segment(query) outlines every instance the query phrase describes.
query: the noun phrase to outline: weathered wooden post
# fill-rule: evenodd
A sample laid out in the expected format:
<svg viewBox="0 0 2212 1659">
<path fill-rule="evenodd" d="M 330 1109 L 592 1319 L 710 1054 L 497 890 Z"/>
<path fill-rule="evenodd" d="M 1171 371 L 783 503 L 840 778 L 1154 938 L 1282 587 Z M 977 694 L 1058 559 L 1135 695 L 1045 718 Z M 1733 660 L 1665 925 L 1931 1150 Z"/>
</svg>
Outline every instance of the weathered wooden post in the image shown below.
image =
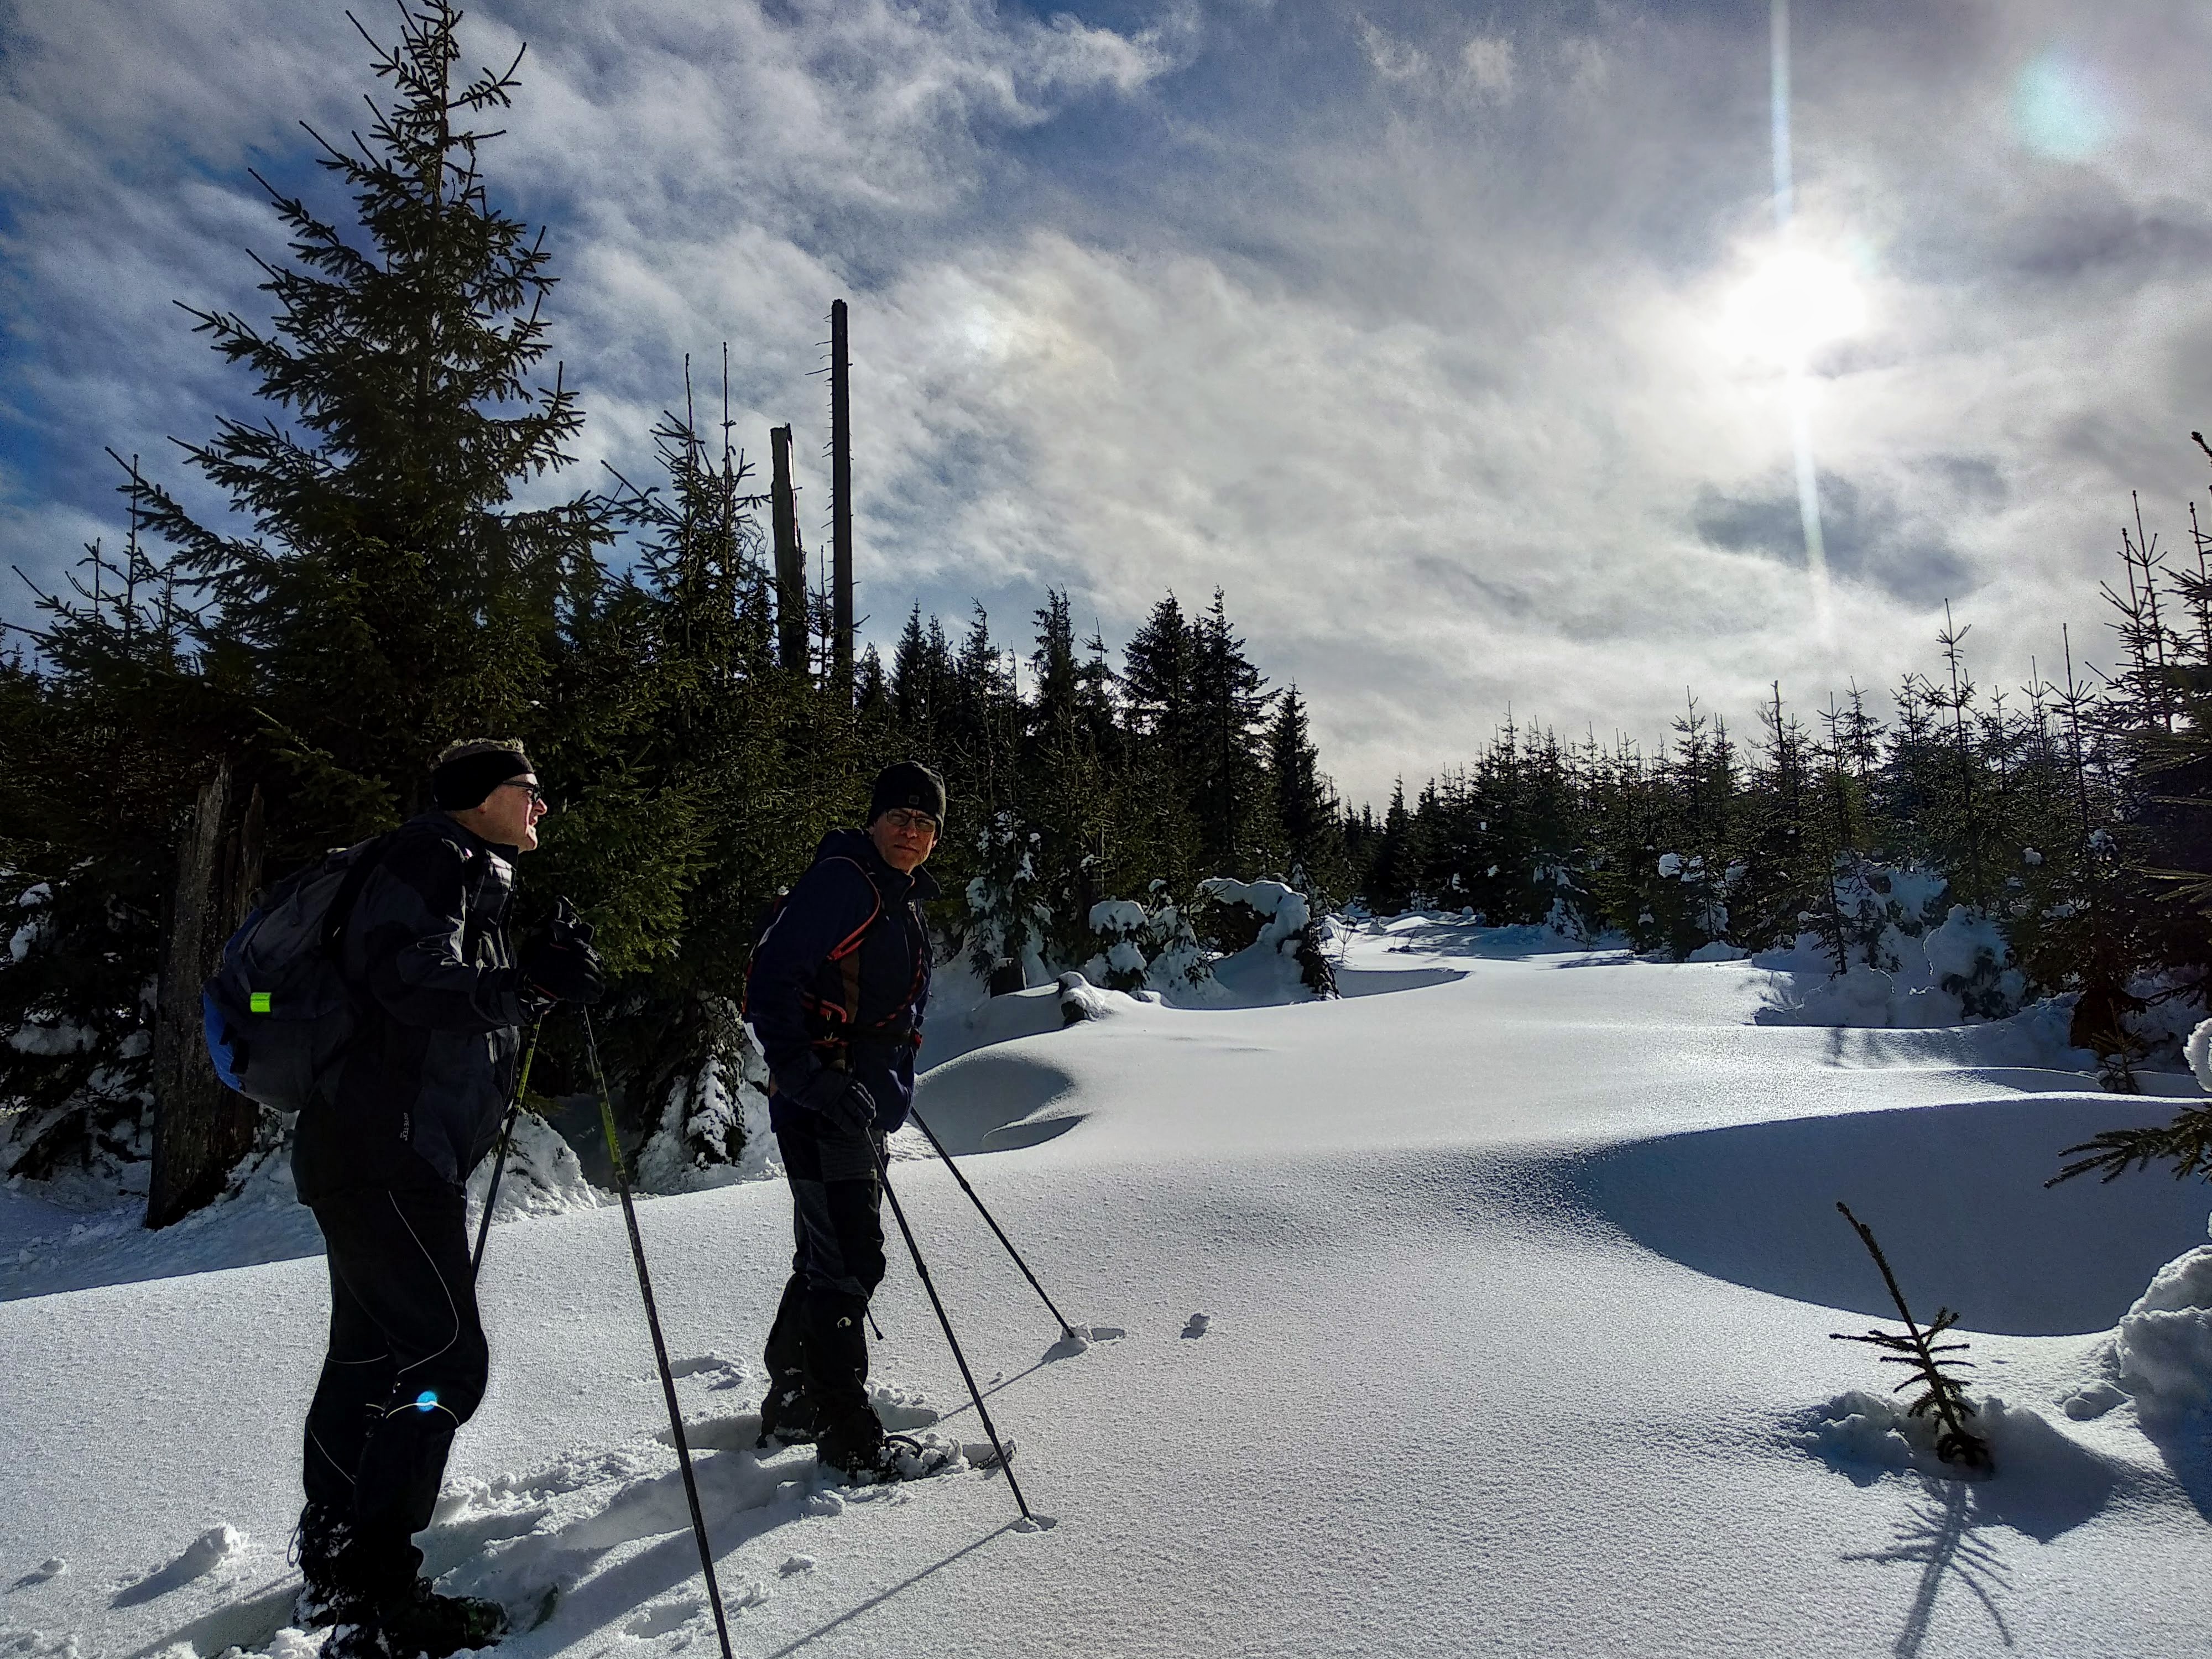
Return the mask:
<svg viewBox="0 0 2212 1659">
<path fill-rule="evenodd" d="M 787 425 L 770 429 L 773 464 L 772 516 L 776 581 L 779 649 L 782 666 L 788 672 L 805 672 L 808 666 L 808 627 L 805 575 L 790 465 L 792 428 Z"/>
<path fill-rule="evenodd" d="M 264 1116 L 259 1106 L 223 1086 L 216 1077 L 202 1037 L 201 988 L 227 939 L 251 908 L 261 883 L 263 802 L 257 784 L 241 812 L 233 813 L 230 767 L 224 762 L 198 796 L 190 826 L 179 846 L 177 882 L 170 908 L 168 941 L 159 981 L 154 1065 L 154 1153 L 146 1221 L 149 1229 L 166 1226 L 216 1197 L 227 1176 L 252 1148 Z"/>
<path fill-rule="evenodd" d="M 854 633 L 848 330 L 848 310 L 845 300 L 837 299 L 831 308 L 832 594 L 832 670 L 834 681 L 849 694 L 853 681 Z"/>
</svg>

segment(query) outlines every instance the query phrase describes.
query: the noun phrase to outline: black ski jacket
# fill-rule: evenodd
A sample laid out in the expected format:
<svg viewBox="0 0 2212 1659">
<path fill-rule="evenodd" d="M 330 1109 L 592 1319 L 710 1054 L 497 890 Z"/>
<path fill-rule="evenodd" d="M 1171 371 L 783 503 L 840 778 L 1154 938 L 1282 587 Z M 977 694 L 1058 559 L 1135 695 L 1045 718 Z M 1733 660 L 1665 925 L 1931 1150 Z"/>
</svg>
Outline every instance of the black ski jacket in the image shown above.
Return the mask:
<svg viewBox="0 0 2212 1659">
<path fill-rule="evenodd" d="M 774 1077 L 771 1121 L 779 1130 L 791 1127 L 825 1067 L 849 1068 L 875 1101 L 878 1125 L 888 1133 L 904 1122 L 913 1095 L 914 1062 L 931 981 L 933 951 L 921 906 L 940 890 L 926 869 L 902 875 L 886 864 L 865 831 L 841 829 L 823 837 L 810 868 L 794 885 L 758 941 L 748 979 L 747 1016 Z M 857 964 L 858 1018 L 846 1018 L 847 977 L 841 960 L 848 953 Z"/>
<path fill-rule="evenodd" d="M 494 1143 L 513 1084 L 523 1010 L 520 979 L 503 926 L 513 892 L 512 848 L 495 847 L 440 811 L 413 818 L 398 831 L 364 884 L 347 923 L 339 957 L 342 971 L 362 994 L 362 1028 L 353 1047 L 319 1095 L 301 1113 L 294 1151 L 295 1181 L 303 1202 L 348 1187 L 418 1188 L 459 1185 Z"/>
</svg>

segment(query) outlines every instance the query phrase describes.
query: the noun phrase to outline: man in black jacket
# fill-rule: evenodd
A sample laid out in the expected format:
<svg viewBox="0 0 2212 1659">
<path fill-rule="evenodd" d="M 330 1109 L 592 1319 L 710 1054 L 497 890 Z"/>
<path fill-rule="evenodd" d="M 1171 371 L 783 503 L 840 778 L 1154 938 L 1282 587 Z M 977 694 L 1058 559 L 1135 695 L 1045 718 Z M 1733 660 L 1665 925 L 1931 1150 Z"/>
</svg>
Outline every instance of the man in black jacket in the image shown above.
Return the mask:
<svg viewBox="0 0 2212 1659">
<path fill-rule="evenodd" d="M 909 1108 L 933 956 L 921 906 L 939 890 L 921 866 L 933 849 L 946 808 L 944 781 L 930 769 L 908 761 L 888 769 L 875 781 L 866 827 L 831 832 L 762 936 L 749 975 L 747 1014 L 772 1072 L 771 1118 L 794 1200 L 795 1263 L 764 1352 L 771 1381 L 762 1413 L 762 1442 L 815 1440 L 821 1462 L 862 1480 L 926 1474 L 933 1465 L 913 1443 L 888 1440 L 867 1395 L 866 1308 L 885 1270 L 878 1170 L 884 1135 L 902 1125 Z"/>
<path fill-rule="evenodd" d="M 339 963 L 363 1000 L 362 1030 L 351 1051 L 299 1117 L 294 1155 L 295 1182 L 325 1237 L 333 1299 L 329 1351 L 307 1420 L 303 1475 L 307 1500 L 300 1527 L 303 1620 L 336 1625 L 325 1659 L 431 1659 L 496 1638 L 506 1623 L 496 1604 L 437 1595 L 422 1578 L 412 1535 L 428 1524 L 454 1433 L 482 1401 L 489 1364 L 471 1273 L 463 1182 L 494 1143 L 513 1086 L 522 1024 L 556 1000 L 596 1001 L 605 983 L 588 941 L 562 933 L 518 966 L 504 925 L 513 890 L 513 858 L 535 849 L 545 803 L 531 762 L 517 744 L 478 740 L 449 746 L 432 774 L 434 810 L 407 823 L 386 844 L 346 922 Z"/>
</svg>

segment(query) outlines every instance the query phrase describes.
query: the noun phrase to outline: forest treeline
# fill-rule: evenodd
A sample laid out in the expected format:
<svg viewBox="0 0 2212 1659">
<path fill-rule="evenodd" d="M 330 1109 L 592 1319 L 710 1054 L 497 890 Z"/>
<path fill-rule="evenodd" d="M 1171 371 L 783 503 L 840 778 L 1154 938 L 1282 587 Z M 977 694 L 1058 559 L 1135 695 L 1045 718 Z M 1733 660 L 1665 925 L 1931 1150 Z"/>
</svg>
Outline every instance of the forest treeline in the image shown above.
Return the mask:
<svg viewBox="0 0 2212 1659">
<path fill-rule="evenodd" d="M 761 486 L 726 415 L 726 379 L 674 364 L 651 477 L 586 477 L 575 454 L 585 410 L 547 353 L 555 276 L 544 239 L 495 204 L 479 162 L 517 70 L 462 75 L 452 6 L 423 0 L 377 60 L 378 118 L 319 156 L 345 210 L 270 189 L 288 252 L 264 263 L 270 321 L 195 311 L 195 325 L 259 400 L 172 462 L 201 481 L 118 455 L 118 536 L 90 549 L 0 670 L 0 868 L 15 911 L 0 975 L 0 1174 L 145 1179 L 157 1114 L 212 1085 L 196 1060 L 198 974 L 264 881 L 422 810 L 430 757 L 456 735 L 522 738 L 558 807 L 522 878 L 526 933 L 565 894 L 592 918 L 613 979 L 604 1042 L 629 1125 L 650 1128 L 706 1064 L 737 1065 L 737 1001 L 759 918 L 828 829 L 858 817 L 876 769 L 909 755 L 941 767 L 951 787 L 936 921 L 949 954 L 1059 969 L 1096 957 L 1095 907 L 1128 899 L 1206 932 L 1205 879 L 1277 878 L 1326 907 L 1469 908 L 1490 923 L 1546 922 L 1678 957 L 1716 942 L 1751 949 L 1815 936 L 1838 967 L 1881 967 L 1893 871 L 1936 871 L 1955 902 L 2000 921 L 2024 986 L 2076 995 L 2075 1031 L 2124 1087 L 2153 1003 L 2203 1006 L 2212 865 L 2204 809 L 2212 767 L 2212 586 L 2204 536 L 2179 561 L 2131 532 L 2115 586 L 2120 664 L 2002 696 L 1975 683 L 1960 628 L 1942 636 L 1942 673 L 1905 681 L 1879 719 L 1856 689 L 1808 713 L 1776 696 L 1747 741 L 1689 704 L 1656 752 L 1509 727 L 1476 760 L 1374 811 L 1346 812 L 1323 774 L 1297 688 L 1269 686 L 1217 592 L 1194 608 L 1165 595 L 1117 653 L 1053 590 L 1018 621 L 908 615 L 894 651 L 837 671 L 829 595 L 807 595 L 811 664 L 783 664 Z M 580 1085 L 580 1057 L 556 1030 L 532 1079 L 549 1094 Z M 215 1176 L 274 1128 L 247 1115 L 212 1143 Z"/>
<path fill-rule="evenodd" d="M 2001 1017 L 2033 998 L 2072 995 L 2071 1041 L 2097 1054 L 2110 1083 L 2125 1089 L 2154 1037 L 2203 1018 L 2212 953 L 2212 542 L 2191 514 L 2192 545 L 2176 560 L 2138 525 L 2121 532 L 2120 575 L 2105 586 L 2119 656 L 2111 672 L 2092 672 L 2062 635 L 2062 677 L 2046 679 L 2033 665 L 2016 692 L 1977 682 L 1966 646 L 1969 629 L 1948 622 L 1935 641 L 1941 672 L 1905 676 L 1878 718 L 1856 684 L 1808 712 L 1791 708 L 1778 682 L 1747 740 L 1687 698 L 1668 740 L 1648 755 L 1632 741 L 1562 743 L 1554 732 L 1504 727 L 1471 766 L 1431 779 L 1409 804 L 1401 783 L 1381 817 L 1364 808 L 1347 823 L 1347 852 L 1365 902 L 1376 911 L 1468 907 L 1492 925 L 1543 921 L 1589 939 L 1616 933 L 1637 951 L 1680 959 L 1716 944 L 1754 951 L 1809 944 L 1836 975 L 1860 968 L 1894 972 L 1896 934 L 1918 937 L 1960 906 L 1992 923 L 1995 945 L 1948 987 L 1969 1016 Z"/>
</svg>

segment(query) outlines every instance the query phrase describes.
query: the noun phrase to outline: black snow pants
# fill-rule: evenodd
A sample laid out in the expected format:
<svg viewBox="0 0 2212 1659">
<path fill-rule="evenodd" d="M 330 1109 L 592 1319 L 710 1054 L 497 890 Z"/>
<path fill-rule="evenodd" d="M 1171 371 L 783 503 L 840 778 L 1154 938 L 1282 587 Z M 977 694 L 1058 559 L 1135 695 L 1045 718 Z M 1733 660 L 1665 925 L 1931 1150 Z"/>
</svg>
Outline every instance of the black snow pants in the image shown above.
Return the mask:
<svg viewBox="0 0 2212 1659">
<path fill-rule="evenodd" d="M 773 1388 L 798 1376 L 814 1408 L 819 1453 L 825 1461 L 844 1466 L 872 1458 L 882 1445 L 882 1426 L 868 1401 L 865 1320 L 869 1302 L 886 1271 L 877 1158 L 882 1146 L 881 1136 L 809 1115 L 776 1133 L 794 1204 L 794 1263 L 763 1353 Z"/>
<path fill-rule="evenodd" d="M 489 1352 L 476 1305 L 461 1190 L 457 1187 L 423 1191 L 363 1188 L 335 1193 L 313 1207 L 325 1240 L 333 1302 L 329 1349 L 306 1425 L 304 1479 L 307 1499 L 350 1518 L 354 1527 L 344 1572 L 357 1587 L 379 1594 L 410 1584 L 422 1560 L 411 1536 L 429 1524 L 455 1431 L 478 1408 L 488 1379 Z"/>
</svg>

